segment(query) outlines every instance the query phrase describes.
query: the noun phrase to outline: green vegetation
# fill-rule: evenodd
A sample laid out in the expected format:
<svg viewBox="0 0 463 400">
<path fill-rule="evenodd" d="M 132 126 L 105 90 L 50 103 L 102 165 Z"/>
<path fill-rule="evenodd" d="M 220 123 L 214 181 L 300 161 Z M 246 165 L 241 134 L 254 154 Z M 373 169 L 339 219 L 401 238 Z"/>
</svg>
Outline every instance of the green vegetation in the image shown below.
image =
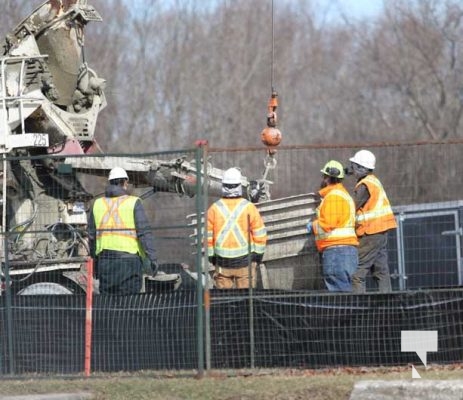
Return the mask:
<svg viewBox="0 0 463 400">
<path fill-rule="evenodd" d="M 139 400 L 178 400 L 182 399 L 195 400 L 266 400 L 270 399 L 283 400 L 297 400 L 301 399 L 322 400 L 333 400 L 348 399 L 355 382 L 361 380 L 388 380 L 411 379 L 411 367 L 401 368 L 344 368 L 324 370 L 264 370 L 242 371 L 212 371 L 199 380 L 192 372 L 176 372 L 159 374 L 146 372 L 127 374 L 96 375 L 89 378 L 75 377 L 45 379 L 41 378 L 5 379 L 0 381 L 0 394 L 5 395 L 22 395 L 33 394 L 91 392 L 96 400 L 120 400 L 124 399 Z M 416 368 L 423 379 L 445 380 L 462 378 L 463 365 L 439 366 Z"/>
</svg>

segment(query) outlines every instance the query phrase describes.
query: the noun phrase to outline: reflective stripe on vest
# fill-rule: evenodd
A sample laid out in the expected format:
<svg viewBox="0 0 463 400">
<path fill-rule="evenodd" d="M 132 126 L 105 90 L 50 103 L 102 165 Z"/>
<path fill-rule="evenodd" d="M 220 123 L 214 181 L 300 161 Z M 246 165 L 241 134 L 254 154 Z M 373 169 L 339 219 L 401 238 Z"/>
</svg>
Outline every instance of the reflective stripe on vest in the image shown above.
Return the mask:
<svg viewBox="0 0 463 400">
<path fill-rule="evenodd" d="M 393 222 L 394 217 L 393 212 L 386 194 L 380 181 L 374 176 L 368 175 L 356 185 L 364 184 L 368 187 L 367 183 L 372 184 L 376 189 L 377 198 L 375 203 L 371 204 L 371 208 L 366 210 L 362 208 L 357 211 L 356 221 L 357 223 L 357 229 L 362 235 L 364 230 L 368 232 L 368 224 L 382 221 L 388 221 L 384 228 L 389 229 L 395 225 L 395 221 Z"/>
<path fill-rule="evenodd" d="M 254 241 L 251 248 L 253 253 L 254 252 L 260 254 L 264 253 L 266 247 L 267 233 L 265 226 L 262 227 L 262 228 L 255 230 L 253 235 L 254 239 Z M 263 239 L 265 244 L 260 243 L 256 243 L 257 240 L 262 241 Z"/>
<path fill-rule="evenodd" d="M 221 199 L 215 203 L 222 216 L 224 219 L 224 223 L 219 231 L 215 242 L 214 251 L 216 255 L 227 258 L 231 258 L 240 257 L 247 254 L 249 250 L 248 247 L 247 232 L 243 232 L 241 228 L 237 222 L 240 216 L 247 207 L 249 201 L 242 199 L 235 208 L 235 209 L 230 212 L 225 203 Z M 225 247 L 224 246 L 227 236 L 233 234 L 239 246 L 233 249 Z"/>
<path fill-rule="evenodd" d="M 139 197 L 125 195 L 123 196 L 108 198 L 106 197 L 97 199 L 94 204 L 93 208 L 96 230 L 96 252 L 97 256 L 102 250 L 114 250 L 126 252 L 133 254 L 141 253 L 135 227 L 134 214 L 135 204 Z"/>
<path fill-rule="evenodd" d="M 350 216 L 346 227 L 342 227 L 336 228 L 328 232 L 324 231 L 322 227 L 318 224 L 318 230 L 314 240 L 320 240 L 351 237 L 356 237 L 355 228 L 355 205 L 350 195 L 338 189 L 331 190 L 327 196 L 336 195 L 343 198 L 348 203 L 350 210 L 349 214 Z M 320 212 L 318 207 L 317 212 L 317 218 L 321 217 L 319 216 Z"/>
</svg>

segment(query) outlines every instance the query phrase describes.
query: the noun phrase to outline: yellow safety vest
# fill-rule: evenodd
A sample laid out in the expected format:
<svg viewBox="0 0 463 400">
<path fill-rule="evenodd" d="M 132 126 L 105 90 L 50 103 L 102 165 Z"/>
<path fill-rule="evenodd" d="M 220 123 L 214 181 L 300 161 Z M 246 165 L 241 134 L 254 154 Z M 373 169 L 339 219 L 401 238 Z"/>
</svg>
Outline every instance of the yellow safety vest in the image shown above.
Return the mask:
<svg viewBox="0 0 463 400">
<path fill-rule="evenodd" d="M 116 197 L 105 197 L 99 198 L 94 202 L 93 211 L 96 229 L 96 255 L 105 250 L 113 250 L 136 254 L 144 255 L 137 237 L 134 215 L 135 204 L 139 197 L 124 195 Z"/>
</svg>

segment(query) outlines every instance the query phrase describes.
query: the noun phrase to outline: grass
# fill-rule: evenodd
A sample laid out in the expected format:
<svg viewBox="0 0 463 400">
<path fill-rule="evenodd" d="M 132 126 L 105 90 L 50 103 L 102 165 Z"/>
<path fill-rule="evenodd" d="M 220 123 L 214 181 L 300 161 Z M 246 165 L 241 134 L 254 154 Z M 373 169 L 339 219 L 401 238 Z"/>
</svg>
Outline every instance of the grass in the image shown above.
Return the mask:
<svg viewBox="0 0 463 400">
<path fill-rule="evenodd" d="M 192 372 L 153 373 L 143 372 L 131 374 L 116 374 L 106 375 L 96 374 L 90 378 L 74 377 L 55 378 L 29 377 L 18 379 L 0 379 L 0 392 L 2 396 L 55 393 L 91 392 L 96 400 L 145 400 L 184 400 L 252 400 L 300 400 L 304 399 L 319 400 L 337 400 L 348 399 L 356 381 L 365 380 L 411 380 L 411 367 L 398 367 L 396 368 L 344 368 L 324 370 L 291 370 L 212 371 L 199 380 Z M 452 365 L 448 366 L 432 366 L 417 368 L 423 379 L 445 380 L 456 379 L 463 379 L 463 365 Z"/>
</svg>

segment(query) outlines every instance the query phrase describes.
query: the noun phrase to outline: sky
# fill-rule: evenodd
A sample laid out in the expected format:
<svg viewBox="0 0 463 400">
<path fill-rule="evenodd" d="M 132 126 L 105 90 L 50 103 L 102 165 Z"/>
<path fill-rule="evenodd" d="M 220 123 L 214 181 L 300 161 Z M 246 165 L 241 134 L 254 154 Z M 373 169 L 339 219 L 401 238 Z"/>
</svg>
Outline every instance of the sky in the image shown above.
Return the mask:
<svg viewBox="0 0 463 400">
<path fill-rule="evenodd" d="M 360 19 L 368 18 L 377 16 L 380 12 L 382 8 L 383 4 L 383 0 L 315 0 L 324 9 L 326 9 L 335 19 L 340 13 L 336 10 L 341 10 L 349 16 Z"/>
<path fill-rule="evenodd" d="M 377 16 L 381 11 L 383 4 L 383 0 L 312 0 L 312 4 L 319 8 L 320 11 L 334 21 L 340 16 L 340 11 L 350 17 L 357 19 L 363 19 Z M 143 5 L 146 0 L 124 0 L 129 4 L 138 5 L 138 9 L 143 10 L 144 9 Z M 200 3 L 207 7 L 219 4 L 221 0 L 200 0 Z M 159 0 L 159 4 L 164 5 L 172 5 L 176 3 L 176 0 Z M 279 1 L 296 2 L 299 0 L 273 0 L 274 7 L 277 11 Z M 233 4 L 232 1 L 228 4 Z"/>
</svg>

